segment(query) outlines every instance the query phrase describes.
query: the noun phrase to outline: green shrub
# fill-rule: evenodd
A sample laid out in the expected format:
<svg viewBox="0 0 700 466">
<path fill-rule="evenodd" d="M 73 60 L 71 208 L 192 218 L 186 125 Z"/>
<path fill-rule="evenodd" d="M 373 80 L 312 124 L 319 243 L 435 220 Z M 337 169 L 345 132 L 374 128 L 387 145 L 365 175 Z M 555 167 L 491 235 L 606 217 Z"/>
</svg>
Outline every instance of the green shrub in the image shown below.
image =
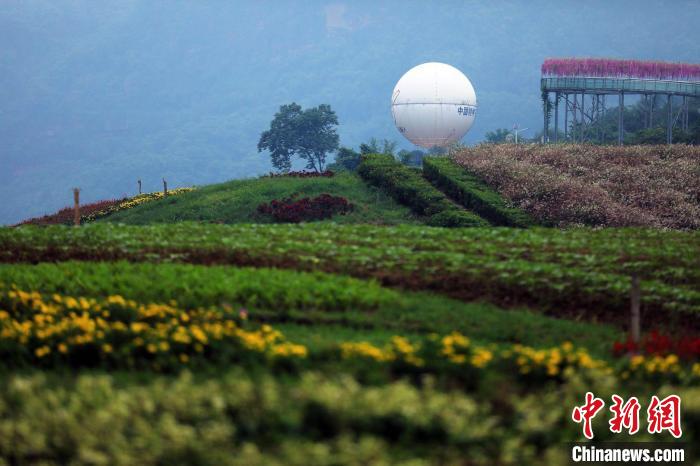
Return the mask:
<svg viewBox="0 0 700 466">
<path fill-rule="evenodd" d="M 517 208 L 509 207 L 504 199 L 476 176 L 468 172 L 446 157 L 425 157 L 423 161 L 423 173 L 428 180 L 465 208 L 472 210 L 496 225 L 505 226 L 526 227 L 535 225 L 534 220 L 525 212 Z"/>
<path fill-rule="evenodd" d="M 441 192 L 425 180 L 418 171 L 405 166 L 389 155 L 383 154 L 370 154 L 364 156 L 358 171 L 361 177 L 369 183 L 386 191 L 398 202 L 408 206 L 417 214 L 427 217 L 427 223 L 436 226 L 462 227 L 475 226 L 488 226 L 487 222 L 473 213 L 461 209 L 453 203 Z"/>
</svg>

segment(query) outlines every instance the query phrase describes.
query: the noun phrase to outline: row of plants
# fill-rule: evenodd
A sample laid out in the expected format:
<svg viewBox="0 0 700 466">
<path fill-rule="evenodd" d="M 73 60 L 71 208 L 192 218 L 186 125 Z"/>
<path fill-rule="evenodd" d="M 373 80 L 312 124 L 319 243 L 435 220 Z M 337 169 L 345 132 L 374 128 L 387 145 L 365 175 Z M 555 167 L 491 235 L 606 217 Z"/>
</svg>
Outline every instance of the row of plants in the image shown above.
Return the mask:
<svg viewBox="0 0 700 466">
<path fill-rule="evenodd" d="M 619 274 L 639 274 L 641 278 L 655 279 L 671 285 L 697 285 L 700 281 L 700 233 L 634 228 L 607 229 L 574 229 L 563 230 L 535 228 L 529 229 L 481 228 L 454 230 L 416 226 L 381 227 L 361 225 L 207 225 L 188 223 L 174 225 L 152 225 L 141 228 L 113 225 L 90 225 L 82 229 L 65 229 L 61 227 L 0 229 L 0 261 L 20 262 L 26 251 L 28 261 L 37 262 L 44 254 L 47 260 L 65 260 L 75 253 L 98 258 L 102 252 L 108 257 L 118 249 L 131 256 L 144 248 L 156 250 L 180 249 L 194 253 L 200 250 L 213 248 L 234 249 L 241 247 L 256 251 L 268 242 L 281 251 L 294 249 L 305 255 L 336 249 L 338 253 L 345 251 L 345 246 L 380 249 L 395 262 L 402 263 L 410 260 L 413 254 L 476 256 L 491 260 L 528 260 L 532 262 L 557 264 L 586 271 Z M 328 238 L 337 238 L 341 244 L 324 244 Z"/>
<path fill-rule="evenodd" d="M 14 288 L 0 292 L 0 358 L 6 367 L 21 367 L 25 366 L 52 367 L 67 365 L 74 367 L 145 368 L 160 370 L 171 370 L 183 364 L 195 364 L 204 362 L 249 363 L 268 357 L 298 358 L 307 356 L 307 347 L 286 342 L 281 334 L 266 325 L 254 330 L 245 330 L 240 324 L 246 315 L 231 308 L 208 308 L 182 309 L 170 304 L 141 304 L 118 295 L 98 299 L 54 294 L 49 297 L 36 292 L 27 292 Z"/>
<path fill-rule="evenodd" d="M 398 202 L 411 208 L 416 214 L 426 217 L 428 225 L 450 227 L 463 227 L 484 226 L 489 225 L 482 218 L 455 205 L 441 192 L 424 179 L 419 172 L 400 163 L 390 155 L 384 154 L 370 154 L 363 156 L 362 161 L 358 169 L 358 174 L 367 182 L 384 190 Z"/>
<path fill-rule="evenodd" d="M 318 272 L 302 272 L 294 270 L 216 266 L 205 267 L 196 265 L 176 263 L 86 262 L 68 261 L 59 263 L 21 264 L 0 264 L 0 283 L 10 284 L 22 289 L 40 290 L 44 293 L 53 293 L 93 297 L 102 297 L 118 294 L 140 302 L 175 302 L 181 306 L 189 307 L 226 305 L 262 309 L 341 311 L 359 310 L 371 311 L 383 306 L 401 303 L 401 294 L 393 290 L 381 287 L 377 282 Z"/>
<path fill-rule="evenodd" d="M 127 197 L 119 199 L 105 200 L 87 204 L 80 205 L 80 219 L 81 223 L 90 222 L 107 216 L 113 213 L 134 207 L 138 205 L 156 200 L 161 199 L 165 196 L 163 192 L 155 192 L 141 194 L 131 197 Z M 54 225 L 59 224 L 68 225 L 72 225 L 74 221 L 74 207 L 65 207 L 56 213 L 26 220 L 17 225 Z M 168 191 L 168 196 L 174 196 L 182 193 L 189 192 L 196 188 L 184 187 Z"/>
<path fill-rule="evenodd" d="M 675 336 L 664 334 L 655 330 L 644 336 L 638 343 L 631 339 L 623 341 L 617 341 L 613 343 L 613 353 L 619 356 L 623 356 L 631 354 L 640 354 L 662 356 L 672 355 L 674 354 L 683 359 L 690 360 L 696 360 L 700 359 L 700 337 L 687 335 Z"/>
<path fill-rule="evenodd" d="M 530 216 L 520 209 L 509 206 L 505 200 L 476 176 L 470 173 L 446 157 L 432 157 L 423 157 L 423 174 L 430 182 L 454 200 L 467 209 L 476 213 L 495 225 L 503 226 L 526 227 L 532 226 L 536 223 Z"/>
<path fill-rule="evenodd" d="M 297 171 L 281 172 L 277 173 L 271 172 L 267 175 L 264 175 L 264 177 L 274 178 L 285 177 L 306 178 L 323 177 L 331 177 L 335 176 L 335 172 L 330 170 L 320 171 Z"/>
<path fill-rule="evenodd" d="M 29 264 L 0 264 L 0 282 L 13 284 L 19 289 L 38 290 L 47 295 L 54 294 L 100 298 L 121 294 L 125 299 L 145 303 L 153 302 L 174 303 L 180 307 L 191 308 L 212 306 L 247 310 L 248 322 L 281 325 L 298 340 L 317 348 L 333 344 L 339 339 L 361 334 L 370 341 L 379 341 L 391 333 L 409 335 L 423 333 L 467 332 L 478 342 L 517 342 L 528 345 L 552 345 L 568 340 L 587 347 L 600 356 L 607 355 L 611 342 L 620 338 L 620 330 L 610 325 L 588 323 L 545 316 L 540 313 L 509 311 L 484 302 L 466 303 L 440 296 L 430 296 L 420 292 L 407 292 L 379 286 L 375 280 L 359 280 L 340 275 L 291 270 L 174 263 L 78 261 Z"/>
<path fill-rule="evenodd" d="M 75 216 L 74 207 L 65 207 L 53 214 L 49 214 L 39 217 L 32 218 L 25 220 L 16 226 L 27 225 L 54 225 L 58 224 L 69 225 L 73 225 Z M 116 199 L 98 201 L 93 203 L 80 205 L 81 221 L 83 221 L 84 216 L 89 216 L 104 211 L 109 208 L 117 205 L 128 200 L 128 198 Z"/>
<path fill-rule="evenodd" d="M 278 200 L 273 200 L 268 203 L 263 203 L 258 206 L 257 210 L 259 213 L 272 216 L 276 222 L 289 223 L 294 223 L 323 220 L 328 219 L 336 215 L 344 215 L 353 211 L 355 206 L 345 198 L 324 193 L 320 195 L 312 198 L 308 197 L 298 198 L 294 196 Z"/>
<path fill-rule="evenodd" d="M 257 326 L 247 325 L 247 311 L 237 310 L 229 306 L 220 308 L 182 308 L 173 303 L 141 303 L 115 295 L 104 298 L 91 298 L 23 291 L 14 287 L 0 292 L 0 360 L 5 367 L 62 367 L 147 368 L 157 370 L 173 370 L 183 366 L 200 366 L 205 363 L 259 365 L 286 363 L 289 368 L 299 367 L 314 368 L 329 366 L 336 370 L 343 368 L 367 380 L 405 376 L 418 377 L 429 374 L 471 390 L 485 375 L 483 371 L 494 371 L 525 385 L 561 380 L 566 374 L 590 370 L 600 370 L 607 374 L 619 373 L 626 379 L 689 384 L 700 379 L 700 363 L 684 364 L 675 354 L 646 356 L 636 355 L 615 365 L 592 357 L 583 349 L 577 349 L 568 341 L 554 348 L 540 349 L 519 345 L 476 345 L 459 332 L 441 336 L 434 334 L 410 339 L 396 335 L 382 347 L 363 341 L 345 341 L 311 354 L 306 346 L 287 341 L 281 333 L 268 325 Z"/>
<path fill-rule="evenodd" d="M 514 205 L 526 211 L 540 222 L 565 227 L 578 225 L 619 227 L 630 226 L 663 227 L 681 229 L 700 229 L 700 181 L 697 174 L 700 169 L 700 147 L 677 144 L 657 146 L 533 145 L 496 144 L 468 148 L 455 155 L 453 160 L 484 181 Z"/>
<path fill-rule="evenodd" d="M 400 380 L 381 386 L 366 386 L 349 376 L 305 372 L 290 380 L 265 372 L 255 374 L 234 369 L 224 372 L 214 379 L 201 379 L 187 372 L 173 376 L 153 376 L 141 381 L 123 381 L 123 377 L 101 374 L 81 374 L 73 381 L 38 373 L 5 375 L 0 386 L 0 456 L 10 464 L 80 464 L 159 465 L 163 464 L 272 466 L 281 465 L 325 465 L 350 464 L 376 466 L 391 464 L 408 466 L 463 465 L 466 457 L 471 465 L 541 465 L 566 464 L 570 455 L 570 440 L 582 438 L 581 427 L 570 420 L 572 406 L 580 405 L 587 390 L 607 400 L 613 392 L 611 375 L 590 380 L 571 375 L 564 384 L 531 394 L 519 393 L 506 385 L 476 394 L 437 390 L 429 377 L 419 386 Z M 697 442 L 691 441 L 700 434 L 700 389 L 667 387 L 657 392 L 660 397 L 672 392 L 683 398 L 683 431 L 687 456 L 697 454 Z M 592 419 L 596 441 L 630 441 L 629 435 L 610 433 L 605 412 Z M 641 430 L 631 441 L 672 441 L 669 434 L 653 436 Z M 648 392 L 631 394 L 645 398 Z"/>
<path fill-rule="evenodd" d="M 694 233 L 648 230 L 632 230 L 469 229 L 455 230 L 405 226 L 385 228 L 357 225 L 205 225 L 187 224 L 139 227 L 94 224 L 80 229 L 55 227 L 41 228 L 26 227 L 0 230 L 0 262 L 38 262 L 76 259 L 87 260 L 173 261 L 206 264 L 229 264 L 317 270 L 377 279 L 383 284 L 415 289 L 429 289 L 466 299 L 485 299 L 510 305 L 533 305 L 550 312 L 609 321 L 626 322 L 631 273 L 640 276 L 644 321 L 649 327 L 657 323 L 691 330 L 696 327 L 700 301 L 697 278 L 700 258 L 700 234 Z"/>
<path fill-rule="evenodd" d="M 94 212 L 81 218 L 81 222 L 90 222 L 107 216 L 116 212 L 132 208 L 142 204 L 147 203 L 165 198 L 166 196 L 164 192 L 158 191 L 160 192 L 145 193 L 129 198 L 128 198 L 117 204 L 111 205 L 100 211 Z M 167 197 L 174 196 L 195 190 L 195 187 L 182 187 L 168 191 Z"/>
</svg>

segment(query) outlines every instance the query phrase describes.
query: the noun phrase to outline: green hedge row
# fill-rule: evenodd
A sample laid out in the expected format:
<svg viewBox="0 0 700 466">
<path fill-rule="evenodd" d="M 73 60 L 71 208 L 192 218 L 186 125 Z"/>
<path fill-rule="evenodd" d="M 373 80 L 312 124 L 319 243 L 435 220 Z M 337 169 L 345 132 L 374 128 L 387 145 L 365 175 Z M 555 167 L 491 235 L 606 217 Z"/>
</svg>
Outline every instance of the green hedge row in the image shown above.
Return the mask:
<svg viewBox="0 0 700 466">
<path fill-rule="evenodd" d="M 424 179 L 419 172 L 408 167 L 395 160 L 392 156 L 383 154 L 370 154 L 364 156 L 358 170 L 359 175 L 369 183 L 386 191 L 398 202 L 410 207 L 416 214 L 427 217 L 427 224 L 434 226 L 457 227 L 488 226 L 487 222 L 475 214 L 462 210 L 454 204 L 441 192 Z"/>
<path fill-rule="evenodd" d="M 537 223 L 526 213 L 520 209 L 509 207 L 504 199 L 476 176 L 470 173 L 446 157 L 424 157 L 423 162 L 423 172 L 425 177 L 438 188 L 464 207 L 473 211 L 496 225 L 503 226 L 526 227 L 532 226 Z"/>
</svg>

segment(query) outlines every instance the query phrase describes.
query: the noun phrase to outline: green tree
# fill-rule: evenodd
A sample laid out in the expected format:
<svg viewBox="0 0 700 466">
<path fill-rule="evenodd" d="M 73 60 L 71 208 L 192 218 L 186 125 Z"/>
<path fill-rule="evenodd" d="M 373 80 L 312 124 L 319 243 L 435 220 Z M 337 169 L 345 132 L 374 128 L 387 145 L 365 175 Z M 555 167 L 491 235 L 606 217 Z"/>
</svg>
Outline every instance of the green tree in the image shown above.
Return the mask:
<svg viewBox="0 0 700 466">
<path fill-rule="evenodd" d="M 367 143 L 360 144 L 360 152 L 362 155 L 369 154 L 384 154 L 393 156 L 397 146 L 397 142 L 386 139 L 380 141 L 375 138 L 371 138 Z"/>
<path fill-rule="evenodd" d="M 334 164 L 332 166 L 332 169 L 339 170 L 344 170 L 355 171 L 359 165 L 361 160 L 361 154 L 357 152 L 350 148 L 345 147 L 341 147 L 336 155 Z M 331 168 L 330 164 L 328 168 Z"/>
<path fill-rule="evenodd" d="M 301 106 L 295 103 L 282 105 L 270 124 L 270 129 L 263 132 L 257 145 L 258 151 L 269 150 L 272 164 L 279 171 L 286 172 L 291 169 L 292 156 L 296 155 L 305 160 L 307 169 L 312 169 L 318 172 L 323 171 L 327 154 L 338 150 L 339 138 L 336 131 L 338 123 L 337 116 L 329 105 L 324 104 L 304 110 Z"/>
<path fill-rule="evenodd" d="M 492 143 L 499 143 L 506 142 L 506 138 L 511 132 L 510 130 L 503 128 L 499 128 L 494 131 L 490 131 L 486 133 L 485 137 L 487 142 Z"/>
</svg>

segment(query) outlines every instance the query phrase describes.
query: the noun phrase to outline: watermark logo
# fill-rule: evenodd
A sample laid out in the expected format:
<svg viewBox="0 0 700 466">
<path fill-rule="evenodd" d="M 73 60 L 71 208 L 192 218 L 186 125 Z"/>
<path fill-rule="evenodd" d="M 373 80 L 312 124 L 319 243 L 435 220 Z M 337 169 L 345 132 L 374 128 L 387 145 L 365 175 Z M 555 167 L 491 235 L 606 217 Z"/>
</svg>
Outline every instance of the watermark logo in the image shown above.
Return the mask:
<svg viewBox="0 0 700 466">
<path fill-rule="evenodd" d="M 652 396 L 647 409 L 647 432 L 651 434 L 659 434 L 667 430 L 673 437 L 678 438 L 682 437 L 681 419 L 681 398 L 676 395 L 670 395 L 662 399 Z M 636 434 L 640 428 L 640 419 L 641 404 L 635 396 L 626 400 L 615 394 L 612 397 L 612 403 L 609 409 L 612 415 L 608 423 L 611 432 L 620 433 L 625 429 L 630 436 Z M 594 437 L 592 419 L 605 407 L 605 401 L 597 397 L 591 392 L 587 392 L 584 404 L 574 407 L 571 417 L 574 422 L 582 425 L 583 435 L 591 441 Z"/>
</svg>

